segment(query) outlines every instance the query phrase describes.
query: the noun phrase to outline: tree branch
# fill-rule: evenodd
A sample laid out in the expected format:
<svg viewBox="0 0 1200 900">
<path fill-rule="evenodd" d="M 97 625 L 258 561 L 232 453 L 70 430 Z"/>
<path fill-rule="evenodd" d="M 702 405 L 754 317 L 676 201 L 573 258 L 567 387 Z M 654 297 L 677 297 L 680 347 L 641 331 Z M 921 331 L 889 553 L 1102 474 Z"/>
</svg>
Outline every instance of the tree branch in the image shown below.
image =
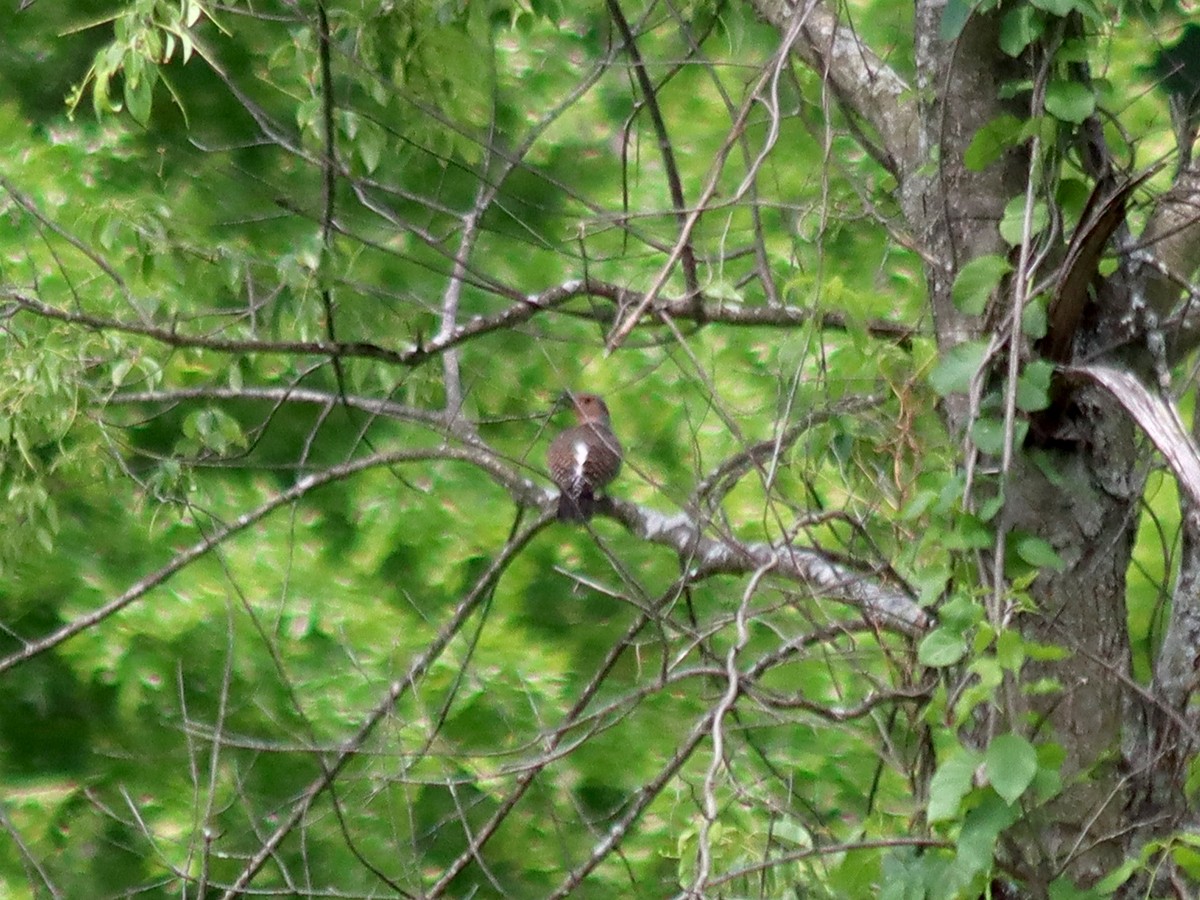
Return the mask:
<svg viewBox="0 0 1200 900">
<path fill-rule="evenodd" d="M 1146 299 L 1151 309 L 1160 316 L 1170 313 L 1180 293 L 1179 282 L 1188 282 L 1200 266 L 1200 160 L 1194 160 L 1179 172 L 1171 189 L 1157 199 L 1154 210 L 1139 241 L 1139 246 L 1147 249 L 1161 265 L 1162 271 L 1155 267 L 1142 271 L 1147 279 Z"/>
<path fill-rule="evenodd" d="M 919 636 L 933 625 L 932 617 L 906 593 L 882 583 L 873 575 L 858 571 L 817 550 L 788 543 L 742 542 L 728 535 L 716 536 L 705 534 L 701 524 L 685 513 L 667 515 L 629 502 L 610 499 L 597 506 L 597 513 L 610 515 L 640 539 L 674 549 L 688 569 L 688 579 L 696 581 L 720 574 L 747 575 L 771 564 L 773 577 L 795 582 L 806 588 L 816 598 L 836 600 L 856 608 L 869 620 L 886 629 L 910 636 Z"/>
<path fill-rule="evenodd" d="M 768 564 L 774 565 L 773 575 L 802 584 L 816 596 L 837 600 L 859 609 L 866 618 L 884 628 L 915 637 L 931 627 L 933 619 L 904 592 L 881 583 L 875 575 L 857 571 L 819 551 L 789 543 L 741 542 L 729 535 L 708 536 L 699 522 L 687 513 L 669 515 L 631 502 L 602 498 L 596 512 L 609 515 L 642 540 L 673 549 L 690 569 L 688 577 L 695 581 L 719 574 L 750 574 Z M 478 465 L 520 505 L 546 508 L 556 500 L 556 491 L 540 487 L 518 474 L 481 442 L 453 430 L 455 436 L 468 440 L 470 445 L 463 449 L 443 447 L 428 451 L 390 454 L 372 464 L 384 464 L 391 459 L 448 458 Z M 118 394 L 119 402 L 165 402 L 186 398 L 259 399 L 275 403 L 290 399 L 298 402 L 327 403 L 336 398 L 320 392 L 284 389 L 240 389 L 215 388 Z M 443 416 L 377 400 L 352 400 L 359 409 L 416 421 L 450 432 L 452 424 Z M 752 463 L 758 446 L 735 456 L 736 464 L 719 466 L 717 472 L 730 473 Z"/>
<path fill-rule="evenodd" d="M 89 613 L 83 615 L 39 639 L 25 643 L 21 650 L 0 659 L 1 674 L 55 647 L 74 636 L 112 616 L 166 582 L 181 570 L 203 556 L 228 539 L 256 523 L 272 512 L 302 497 L 314 489 L 375 467 L 435 459 L 452 459 L 472 463 L 484 469 L 523 505 L 549 506 L 549 492 L 520 477 L 492 454 L 479 449 L 439 447 L 427 450 L 401 450 L 377 454 L 302 477 L 291 487 L 241 515 L 179 553 L 166 565 L 138 580 L 122 594 Z"/>
<path fill-rule="evenodd" d="M 883 147 L 882 164 L 901 180 L 921 162 L 916 99 L 911 86 L 880 57 L 823 2 L 810 6 L 798 40 L 792 46 L 793 52 L 824 79 L 848 115 L 867 122 L 878 135 Z M 753 0 L 754 9 L 782 33 L 786 32 L 798 7 L 788 0 Z"/>
<path fill-rule="evenodd" d="M 655 90 L 636 42 L 636 38 L 617 0 L 607 0 L 607 5 L 612 19 L 621 35 L 623 44 L 632 64 L 635 77 L 653 126 L 663 161 L 664 173 L 675 210 L 675 216 L 682 232 L 687 230 L 686 201 L 673 147 Z M 688 294 L 693 297 L 699 290 L 695 252 L 690 240 L 682 235 L 681 262 Z"/>
<path fill-rule="evenodd" d="M 1099 384 L 1121 405 L 1163 455 L 1181 490 L 1194 503 L 1200 504 L 1200 450 L 1189 435 L 1176 406 L 1170 399 L 1148 389 L 1131 373 L 1111 366 L 1092 364 L 1063 369 L 1069 376 L 1086 378 Z"/>
<path fill-rule="evenodd" d="M 402 366 L 417 366 L 435 356 L 478 337 L 515 326 L 582 296 L 612 300 L 618 310 L 642 295 L 617 285 L 593 280 L 571 280 L 532 295 L 494 315 L 476 317 L 427 342 L 412 344 L 401 350 L 391 350 L 366 341 L 276 341 L 183 335 L 173 326 L 147 325 L 61 309 L 12 289 L 2 295 L 12 306 L 0 312 L 0 318 L 22 311 L 100 331 L 111 331 L 147 337 L 168 346 L 231 353 L 266 353 L 371 359 Z M 848 330 L 856 324 L 840 312 L 820 312 L 798 306 L 750 306 L 724 301 L 710 301 L 699 305 L 686 299 L 659 300 L 651 309 L 657 315 L 643 322 L 648 327 L 658 323 L 659 314 L 678 320 L 752 327 L 774 327 L 789 328 L 818 320 L 824 329 Z M 886 320 L 877 320 L 859 325 L 874 337 L 903 345 L 921 333 L 919 328 Z"/>
<path fill-rule="evenodd" d="M 452 639 L 489 594 L 491 589 L 513 559 L 552 518 L 548 512 L 512 538 L 490 564 L 426 648 L 410 665 L 404 676 L 392 682 L 384 697 L 368 715 L 356 731 L 342 746 L 332 764 L 324 765 L 322 773 L 310 783 L 284 819 L 246 863 L 235 881 L 222 896 L 227 900 L 244 895 L 254 878 L 287 837 L 305 817 L 315 801 L 333 782 L 403 695 L 416 686 Z"/>
<path fill-rule="evenodd" d="M 688 514 L 669 515 L 634 503 L 610 499 L 601 501 L 596 512 L 613 517 L 640 539 L 673 549 L 691 569 L 689 577 L 696 581 L 718 574 L 749 574 L 774 560 L 773 575 L 803 584 L 816 596 L 837 600 L 859 609 L 868 620 L 888 629 L 912 636 L 919 635 L 932 626 L 932 618 L 905 593 L 881 583 L 876 576 L 854 570 L 820 551 L 787 543 L 741 542 L 729 536 L 704 535 L 702 526 Z M 372 464 L 386 464 L 389 460 L 421 457 L 458 459 L 481 467 L 520 505 L 547 507 L 557 498 L 554 490 L 540 487 L 513 471 L 480 442 L 463 449 L 443 447 L 418 454 L 390 453 Z M 320 392 L 282 389 L 241 389 L 214 388 L 118 394 L 118 402 L 168 402 L 172 400 L 210 398 L 327 403 L 336 398 Z M 350 398 L 358 408 L 450 430 L 444 417 L 395 404 Z M 742 465 L 745 454 L 738 454 L 738 466 Z M 355 471 L 367 466 L 359 463 Z"/>
</svg>

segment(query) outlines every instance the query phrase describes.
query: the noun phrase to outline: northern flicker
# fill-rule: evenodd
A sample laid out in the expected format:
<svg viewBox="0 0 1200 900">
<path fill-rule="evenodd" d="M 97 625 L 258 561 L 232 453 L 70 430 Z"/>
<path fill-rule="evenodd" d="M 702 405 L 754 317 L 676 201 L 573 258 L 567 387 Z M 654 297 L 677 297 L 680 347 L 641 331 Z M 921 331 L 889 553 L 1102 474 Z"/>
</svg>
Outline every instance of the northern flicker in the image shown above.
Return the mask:
<svg viewBox="0 0 1200 900">
<path fill-rule="evenodd" d="M 548 466 L 552 478 L 559 488 L 558 518 L 563 521 L 582 522 L 590 519 L 595 509 L 596 494 L 618 475 L 622 461 L 622 450 L 611 428 L 609 412 L 603 400 L 593 393 L 570 394 L 578 424 L 563 431 L 550 444 L 547 455 Z"/>
</svg>

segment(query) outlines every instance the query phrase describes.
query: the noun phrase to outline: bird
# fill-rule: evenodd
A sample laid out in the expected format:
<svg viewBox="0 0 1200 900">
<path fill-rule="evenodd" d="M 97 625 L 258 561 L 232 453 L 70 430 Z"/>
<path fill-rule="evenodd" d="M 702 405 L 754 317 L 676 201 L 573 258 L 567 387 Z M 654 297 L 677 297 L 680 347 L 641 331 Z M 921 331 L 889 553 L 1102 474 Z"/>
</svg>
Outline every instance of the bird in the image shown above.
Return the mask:
<svg viewBox="0 0 1200 900">
<path fill-rule="evenodd" d="M 563 430 L 549 445 L 547 456 L 548 467 L 553 480 L 560 490 L 557 510 L 558 520 L 566 522 L 587 522 L 595 511 L 597 493 L 617 476 L 622 464 L 622 449 L 612 429 L 609 410 L 601 397 L 591 393 L 565 394 L 571 401 L 578 424 Z"/>
</svg>

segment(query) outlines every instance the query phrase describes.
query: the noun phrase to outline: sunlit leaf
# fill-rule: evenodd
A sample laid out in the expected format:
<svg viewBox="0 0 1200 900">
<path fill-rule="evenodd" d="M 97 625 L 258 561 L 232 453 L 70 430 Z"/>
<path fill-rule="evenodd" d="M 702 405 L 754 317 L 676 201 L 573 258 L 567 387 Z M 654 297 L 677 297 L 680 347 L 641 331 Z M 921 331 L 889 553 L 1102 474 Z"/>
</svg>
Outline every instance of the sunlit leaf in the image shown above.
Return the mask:
<svg viewBox="0 0 1200 900">
<path fill-rule="evenodd" d="M 1050 82 L 1046 89 L 1045 108 L 1053 116 L 1062 121 L 1073 123 L 1083 123 L 1095 110 L 1095 95 L 1087 85 L 1074 81 L 1055 80 Z"/>
<path fill-rule="evenodd" d="M 1033 746 L 1023 737 L 1011 733 L 996 736 L 989 744 L 986 753 L 986 770 L 990 784 L 1007 803 L 1014 803 L 1031 783 L 1037 768 L 1037 754 Z"/>
<path fill-rule="evenodd" d="M 990 254 L 975 258 L 962 267 L 955 280 L 952 290 L 952 296 L 956 305 L 961 311 L 975 315 L 983 312 L 989 298 L 1000 282 L 1004 275 L 1011 271 L 1011 264 L 1002 256 Z"/>
</svg>

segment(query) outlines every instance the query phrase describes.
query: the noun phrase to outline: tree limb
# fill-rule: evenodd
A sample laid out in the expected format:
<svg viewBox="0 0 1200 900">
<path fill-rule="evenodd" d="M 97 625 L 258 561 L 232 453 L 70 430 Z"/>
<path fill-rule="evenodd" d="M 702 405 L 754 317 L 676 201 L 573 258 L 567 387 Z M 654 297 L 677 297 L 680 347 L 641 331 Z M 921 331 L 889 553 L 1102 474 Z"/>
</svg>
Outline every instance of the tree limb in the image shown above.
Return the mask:
<svg viewBox="0 0 1200 900">
<path fill-rule="evenodd" d="M 714 536 L 705 534 L 701 524 L 685 513 L 668 515 L 628 502 L 609 499 L 598 506 L 597 512 L 609 514 L 642 540 L 674 549 L 689 570 L 688 577 L 694 581 L 720 574 L 750 574 L 770 564 L 772 576 L 798 583 L 811 592 L 813 597 L 838 601 L 856 608 L 869 620 L 886 629 L 910 636 L 919 636 L 933 625 L 932 617 L 905 592 L 882 583 L 874 575 L 858 571 L 817 550 L 784 542 L 742 542 L 729 535 Z"/>
<path fill-rule="evenodd" d="M 802 584 L 816 596 L 837 600 L 857 608 L 869 620 L 889 630 L 915 637 L 931 627 L 933 619 L 904 592 L 881 583 L 875 575 L 857 571 L 817 550 L 788 543 L 742 542 L 730 535 L 709 536 L 698 521 L 686 513 L 669 515 L 631 502 L 602 498 L 596 512 L 614 518 L 640 539 L 673 549 L 690 569 L 689 578 L 699 580 L 718 574 L 749 574 L 773 561 L 773 575 Z M 420 452 L 423 456 L 453 459 L 479 466 L 520 505 L 548 508 L 558 497 L 554 490 L 540 487 L 522 476 L 481 442 L 454 431 L 455 436 L 469 440 L 470 446 L 459 448 L 443 447 Z M 328 403 L 333 396 L 306 390 L 213 388 L 117 395 L 122 402 L 162 402 L 183 398 L 259 399 L 276 403 L 288 398 L 297 402 Z M 355 401 L 362 410 L 419 422 L 450 432 L 446 419 L 433 413 L 421 414 L 411 408 L 374 400 Z M 416 459 L 414 452 L 387 455 L 373 464 L 382 464 L 396 457 L 403 460 Z M 738 454 L 735 469 L 742 465 L 744 454 Z"/>
<path fill-rule="evenodd" d="M 100 331 L 110 331 L 146 337 L 171 347 L 201 349 L 229 353 L 269 353 L 370 359 L 402 366 L 417 366 L 435 356 L 485 334 L 502 331 L 557 308 L 578 297 L 593 297 L 611 300 L 618 309 L 641 295 L 616 285 L 592 280 L 572 280 L 533 294 L 495 314 L 474 317 L 426 342 L 419 342 L 395 351 L 367 341 L 278 341 L 216 337 L 182 334 L 172 326 L 142 324 L 58 308 L 19 291 L 9 290 L 2 295 L 11 305 L 0 313 L 0 317 L 22 311 Z M 823 328 L 848 331 L 855 323 L 839 312 L 821 312 L 799 306 L 753 306 L 723 301 L 694 302 L 686 299 L 659 300 L 651 309 L 655 315 L 642 321 L 647 326 L 658 323 L 660 314 L 679 320 L 750 327 L 792 327 L 817 320 Z M 884 319 L 860 324 L 871 335 L 903 345 L 922 332 L 916 327 Z"/>
<path fill-rule="evenodd" d="M 853 117 L 867 122 L 882 142 L 884 153 L 881 161 L 890 172 L 901 179 L 919 165 L 921 158 L 916 100 L 911 86 L 861 39 L 849 25 L 840 21 L 838 14 L 823 3 L 815 3 L 812 7 L 791 50 L 811 68 L 823 77 L 844 109 Z M 781 32 L 786 32 L 797 6 L 787 0 L 753 0 L 754 9 Z"/>
<path fill-rule="evenodd" d="M 1147 280 L 1146 298 L 1150 309 L 1162 317 L 1171 311 L 1180 293 L 1179 281 L 1188 282 L 1200 265 L 1200 160 L 1194 160 L 1179 172 L 1171 189 L 1157 199 L 1154 210 L 1141 236 L 1139 247 L 1148 250 L 1168 274 L 1158 271 L 1156 267 L 1142 273 Z"/>
<path fill-rule="evenodd" d="M 1172 401 L 1148 389 L 1132 373 L 1110 366 L 1093 364 L 1071 367 L 1065 370 L 1069 375 L 1086 377 L 1103 387 L 1126 411 L 1162 454 L 1182 490 L 1193 503 L 1200 504 L 1200 451 L 1189 435 L 1176 406 Z"/>
</svg>

